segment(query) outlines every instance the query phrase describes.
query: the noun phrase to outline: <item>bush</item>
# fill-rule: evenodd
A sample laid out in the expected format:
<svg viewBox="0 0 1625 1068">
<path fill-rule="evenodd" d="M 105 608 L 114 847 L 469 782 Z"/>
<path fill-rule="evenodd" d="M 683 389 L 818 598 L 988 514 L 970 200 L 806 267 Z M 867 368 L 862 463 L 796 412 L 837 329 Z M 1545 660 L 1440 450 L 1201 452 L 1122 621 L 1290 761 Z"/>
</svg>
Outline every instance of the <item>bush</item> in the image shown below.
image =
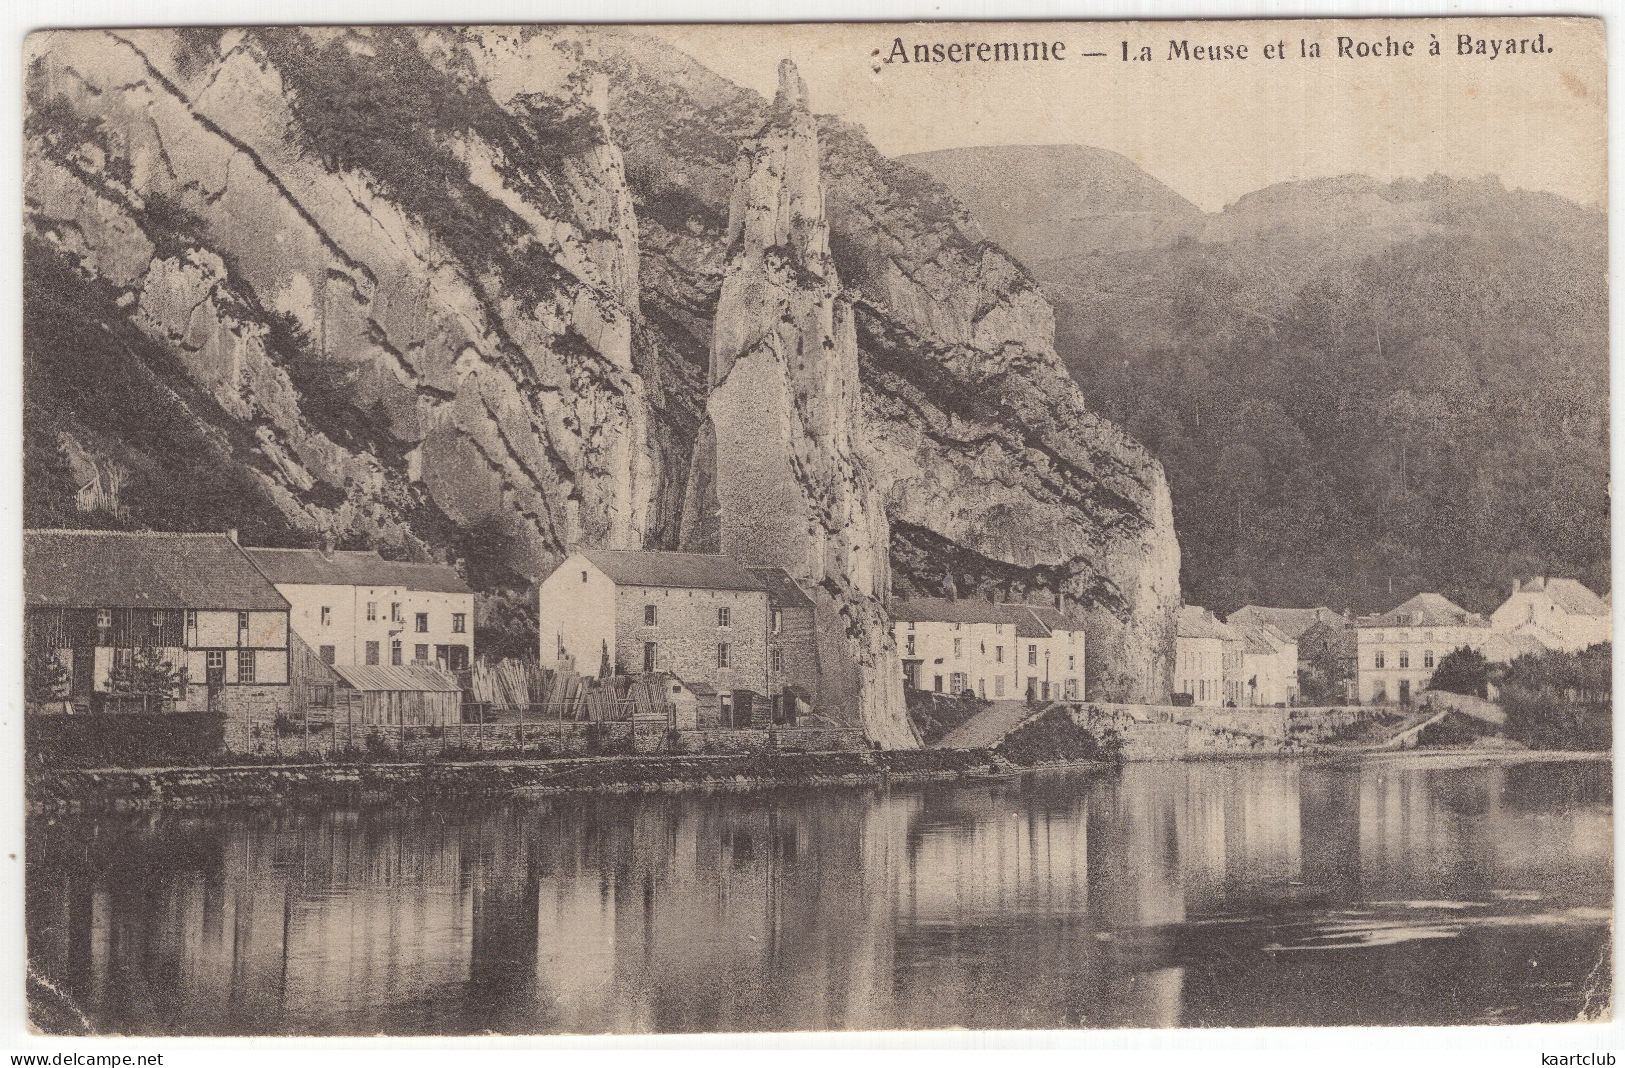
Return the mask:
<svg viewBox="0 0 1625 1068">
<path fill-rule="evenodd" d="M 1457 694 L 1487 698 L 1490 679 L 1490 665 L 1481 652 L 1464 646 L 1453 651 L 1440 660 L 1430 680 L 1429 688 Z"/>
<path fill-rule="evenodd" d="M 1060 708 L 1053 708 L 1025 723 L 1007 736 L 997 750 L 1014 763 L 1029 766 L 1045 762 L 1094 760 L 1119 761 L 1122 754 L 1122 738 L 1115 729 L 1105 728 L 1099 735 L 1074 720 L 1070 713 Z"/>
</svg>

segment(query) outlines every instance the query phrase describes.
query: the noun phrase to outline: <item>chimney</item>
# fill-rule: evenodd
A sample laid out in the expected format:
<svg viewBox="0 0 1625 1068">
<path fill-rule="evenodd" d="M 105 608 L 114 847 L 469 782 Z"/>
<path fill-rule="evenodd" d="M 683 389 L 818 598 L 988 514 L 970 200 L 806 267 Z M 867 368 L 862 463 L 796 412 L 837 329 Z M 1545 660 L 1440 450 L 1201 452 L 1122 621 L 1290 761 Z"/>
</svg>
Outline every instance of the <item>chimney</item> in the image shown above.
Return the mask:
<svg viewBox="0 0 1625 1068">
<path fill-rule="evenodd" d="M 1062 590 L 1058 588 L 1054 591 L 1054 605 L 1059 610 L 1065 610 L 1065 596 Z"/>
<path fill-rule="evenodd" d="M 237 527 L 229 527 L 225 532 L 229 540 L 234 544 L 239 544 L 239 532 Z"/>
<path fill-rule="evenodd" d="M 1512 594 L 1515 595 L 1521 591 L 1521 580 L 1517 579 L 1514 579 L 1512 585 Z"/>
<path fill-rule="evenodd" d="M 327 560 L 332 560 L 335 554 L 336 544 L 336 540 L 331 531 L 324 531 L 321 537 L 320 550 L 322 557 Z"/>
</svg>

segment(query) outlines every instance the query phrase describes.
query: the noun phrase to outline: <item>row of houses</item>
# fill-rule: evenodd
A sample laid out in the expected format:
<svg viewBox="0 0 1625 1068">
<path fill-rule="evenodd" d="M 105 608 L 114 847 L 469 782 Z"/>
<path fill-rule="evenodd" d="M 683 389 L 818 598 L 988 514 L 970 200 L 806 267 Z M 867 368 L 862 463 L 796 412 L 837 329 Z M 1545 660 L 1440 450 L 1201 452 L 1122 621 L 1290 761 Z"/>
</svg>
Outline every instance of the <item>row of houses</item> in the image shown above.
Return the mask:
<svg viewBox="0 0 1625 1068">
<path fill-rule="evenodd" d="M 1059 606 L 998 602 L 976 598 L 923 598 L 900 599 L 892 604 L 894 635 L 901 656 L 906 686 L 959 696 L 968 692 L 984 700 L 1081 701 L 1085 694 L 1085 636 L 1083 624 Z"/>
<path fill-rule="evenodd" d="M 1439 662 L 1452 651 L 1468 647 L 1495 664 L 1548 651 L 1577 652 L 1611 639 L 1611 603 L 1572 578 L 1538 578 L 1515 582 L 1506 601 L 1487 618 L 1430 591 L 1418 594 L 1385 612 L 1357 618 L 1322 608 L 1242 607 L 1221 622 L 1209 610 L 1186 606 L 1178 619 L 1173 688 L 1195 705 L 1291 705 L 1297 698 L 1300 663 L 1337 664 L 1343 700 L 1365 704 L 1409 704 L 1426 689 Z"/>
<path fill-rule="evenodd" d="M 177 681 L 165 704 L 182 711 L 215 711 L 242 718 L 267 718 L 308 707 L 348 702 L 380 722 L 398 722 L 405 706 L 433 707 L 417 719 L 438 722 L 456 718 L 458 688 L 452 673 L 467 667 L 474 657 L 473 593 L 449 566 L 391 562 L 372 552 L 241 547 L 234 533 L 117 532 L 78 530 L 27 530 L 24 537 L 26 651 L 30 664 L 48 664 L 52 704 L 84 711 L 126 698 L 143 655 Z"/>
</svg>

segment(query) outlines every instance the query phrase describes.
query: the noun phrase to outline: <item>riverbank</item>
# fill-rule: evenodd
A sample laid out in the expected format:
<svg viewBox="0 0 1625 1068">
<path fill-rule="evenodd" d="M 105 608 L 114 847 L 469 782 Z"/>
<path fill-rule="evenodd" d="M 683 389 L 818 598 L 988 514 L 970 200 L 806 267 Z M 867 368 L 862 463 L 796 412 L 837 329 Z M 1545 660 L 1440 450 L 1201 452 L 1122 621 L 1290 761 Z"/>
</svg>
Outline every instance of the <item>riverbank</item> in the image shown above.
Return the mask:
<svg viewBox="0 0 1625 1068">
<path fill-rule="evenodd" d="M 1046 767 L 1111 766 L 1097 761 L 1060 761 L 1023 766 L 992 750 L 917 750 L 893 752 L 768 753 L 724 755 L 620 756 L 542 760 L 480 760 L 445 762 L 265 764 L 152 768 L 56 769 L 30 772 L 25 795 L 31 812 L 102 812 L 165 808 L 200 809 L 294 807 L 306 805 L 358 805 L 443 799 L 476 799 L 510 795 L 623 794 L 687 791 L 745 791 L 796 788 L 866 787 L 886 784 L 1002 778 Z"/>
</svg>

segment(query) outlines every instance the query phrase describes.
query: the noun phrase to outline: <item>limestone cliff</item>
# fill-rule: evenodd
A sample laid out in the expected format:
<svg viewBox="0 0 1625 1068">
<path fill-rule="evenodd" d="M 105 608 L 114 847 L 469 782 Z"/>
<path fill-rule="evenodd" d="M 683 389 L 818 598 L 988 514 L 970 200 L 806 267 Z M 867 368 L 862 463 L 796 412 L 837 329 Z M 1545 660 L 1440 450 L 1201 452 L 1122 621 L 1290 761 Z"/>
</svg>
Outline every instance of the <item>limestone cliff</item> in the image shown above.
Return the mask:
<svg viewBox="0 0 1625 1068">
<path fill-rule="evenodd" d="M 915 168 L 886 159 L 850 124 L 819 116 L 819 147 L 830 247 L 857 334 L 863 415 L 857 448 L 886 498 L 894 590 L 1047 599 L 1063 597 L 1087 617 L 1089 690 L 1116 698 L 1161 698 L 1167 694 L 1173 611 L 1179 603 L 1179 555 L 1168 488 L 1161 466 L 1117 427 L 1092 412 L 1055 353 L 1053 312 L 1027 271 L 985 238 L 940 184 Z M 712 316 L 728 277 L 730 209 L 738 144 L 768 123 L 772 106 L 680 54 L 633 32 L 603 32 L 597 46 L 610 79 L 612 125 L 619 132 L 640 222 L 644 311 L 659 340 L 664 381 L 686 381 L 703 398 Z M 668 391 L 662 424 L 696 434 L 701 414 L 693 392 Z"/>
<path fill-rule="evenodd" d="M 824 203 L 820 223 L 785 221 L 793 252 L 734 247 L 729 217 L 742 147 L 776 120 L 774 104 L 717 77 L 670 47 L 628 29 L 380 28 L 45 32 L 29 38 L 25 162 L 25 505 L 29 523 L 243 529 L 253 540 L 310 545 L 322 538 L 465 562 L 482 590 L 518 590 L 576 545 L 676 545 L 710 383 L 713 325 L 768 325 L 753 278 L 730 268 L 747 253 L 791 276 L 816 266 L 797 307 L 816 321 L 784 331 L 777 349 L 814 334 L 857 356 L 857 376 L 786 378 L 806 443 L 837 423 L 819 412 L 857 400 L 861 417 L 852 441 L 799 471 L 796 484 L 832 518 L 850 508 L 854 523 L 808 557 L 854 585 L 831 598 L 852 605 L 885 588 L 887 521 L 894 588 L 1070 597 L 1089 611 L 1091 682 L 1121 696 L 1158 694 L 1179 567 L 1162 470 L 1139 446 L 1092 413 L 1055 358 L 1051 310 L 1022 267 L 985 239 L 934 179 L 879 155 L 857 128 L 811 116 Z M 885 655 L 866 617 L 853 624 L 878 666 Z M 754 367 L 756 343 L 736 333 L 727 351 Z M 493 621 L 482 615 L 482 649 L 492 648 Z M 885 502 L 877 513 L 861 473 Z"/>
<path fill-rule="evenodd" d="M 726 553 L 749 563 L 782 567 L 802 584 L 814 601 L 821 676 L 815 704 L 821 711 L 863 725 L 871 739 L 891 748 L 919 744 L 903 706 L 901 667 L 887 617 L 889 533 L 883 503 L 853 440 L 859 418 L 858 349 L 851 308 L 844 301 L 829 247 L 815 120 L 807 109 L 805 86 L 791 61 L 779 65 L 780 86 L 765 127 L 746 142 L 738 158 L 727 233 L 728 261 L 715 315 L 710 350 L 710 390 L 696 442 L 681 526 L 685 548 Z"/>
<path fill-rule="evenodd" d="M 175 358 L 179 374 L 202 391 L 185 413 L 210 436 L 252 427 L 251 485 L 295 531 L 319 531 L 418 552 L 444 552 L 461 531 L 482 526 L 508 547 L 503 568 L 532 576 L 571 544 L 639 544 L 650 521 L 655 475 L 641 375 L 637 231 L 621 163 L 604 121 L 604 86 L 577 62 L 581 43 L 570 34 L 494 29 L 408 31 L 382 29 L 49 32 L 30 37 L 26 223 L 35 261 L 66 265 L 65 281 L 106 288 L 115 308 L 81 307 Z M 119 450 L 90 411 L 50 411 L 62 439 L 91 452 Z"/>
</svg>

